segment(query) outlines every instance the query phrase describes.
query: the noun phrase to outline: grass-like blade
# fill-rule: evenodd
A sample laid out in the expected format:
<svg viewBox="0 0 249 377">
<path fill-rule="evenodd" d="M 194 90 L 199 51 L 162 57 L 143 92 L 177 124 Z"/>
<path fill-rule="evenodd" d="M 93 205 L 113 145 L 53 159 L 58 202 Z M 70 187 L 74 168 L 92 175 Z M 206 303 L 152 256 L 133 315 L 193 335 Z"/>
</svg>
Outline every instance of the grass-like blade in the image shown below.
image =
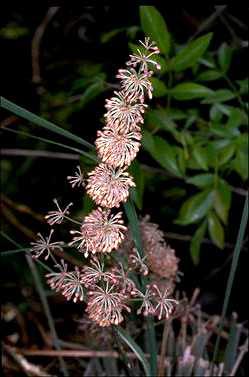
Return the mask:
<svg viewBox="0 0 249 377">
<path fill-rule="evenodd" d="M 136 211 L 133 201 L 130 198 L 124 205 L 125 210 L 130 226 L 134 242 L 137 249 L 142 258 L 144 254 L 142 243 L 140 232 L 138 217 Z M 155 331 L 154 326 L 154 321 L 152 317 L 147 319 L 146 324 L 147 324 L 145 338 L 147 339 L 148 349 L 150 356 L 150 364 L 152 375 L 156 375 L 157 365 L 157 348 Z M 146 278 L 142 276 L 141 281 L 142 289 L 145 290 L 146 284 Z"/>
<path fill-rule="evenodd" d="M 44 119 L 21 107 L 17 105 L 3 97 L 0 97 L 0 107 L 11 112 L 16 115 L 30 122 L 46 129 L 52 132 L 62 136 L 70 140 L 72 140 L 82 145 L 83 145 L 89 149 L 94 150 L 94 146 L 80 137 L 75 135 L 68 131 L 63 129 L 64 128 L 59 127 L 51 122 Z"/>
<path fill-rule="evenodd" d="M 138 219 L 134 204 L 130 198 L 124 205 L 125 211 L 130 225 L 133 238 L 135 245 L 141 257 L 143 257 L 143 250 L 141 238 L 140 234 L 139 225 Z"/>
<path fill-rule="evenodd" d="M 131 338 L 129 334 L 127 334 L 125 330 L 118 326 L 116 330 L 119 336 L 128 346 L 134 353 L 140 361 L 143 366 L 145 374 L 146 377 L 152 376 L 151 369 L 150 371 L 150 366 L 147 360 L 146 359 L 145 355 L 142 350 L 136 342 Z"/>
<path fill-rule="evenodd" d="M 220 341 L 220 335 L 222 332 L 224 324 L 224 320 L 227 312 L 232 289 L 235 276 L 241 251 L 243 245 L 243 241 L 248 220 L 248 193 L 247 193 L 245 201 L 238 234 L 233 255 L 232 263 L 227 283 L 224 302 L 223 305 L 220 324 L 218 334 L 215 345 L 213 356 L 213 363 L 215 362 L 219 351 Z"/>
<path fill-rule="evenodd" d="M 55 145 L 68 150 L 73 151 L 90 159 L 96 162 L 97 162 L 97 157 L 94 155 L 87 152 L 81 150 L 77 148 L 73 147 L 57 142 L 44 138 L 32 135 L 28 133 L 7 128 L 4 128 L 1 130 L 5 131 L 10 132 L 31 138 L 35 140 L 41 141 L 46 143 L 49 144 Z"/>
</svg>

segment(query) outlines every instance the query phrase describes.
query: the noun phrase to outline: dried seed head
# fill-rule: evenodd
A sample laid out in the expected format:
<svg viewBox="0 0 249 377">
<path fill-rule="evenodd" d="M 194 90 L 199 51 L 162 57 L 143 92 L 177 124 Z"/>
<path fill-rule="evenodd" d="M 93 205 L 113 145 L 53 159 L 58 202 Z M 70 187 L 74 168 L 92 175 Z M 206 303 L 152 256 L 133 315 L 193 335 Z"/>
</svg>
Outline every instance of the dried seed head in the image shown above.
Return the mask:
<svg viewBox="0 0 249 377">
<path fill-rule="evenodd" d="M 95 201 L 97 205 L 108 208 L 119 207 L 121 203 L 126 201 L 129 195 L 129 187 L 136 187 L 132 177 L 126 172 L 122 169 L 115 169 L 110 167 L 103 163 L 101 163 L 91 172 L 89 174 L 88 182 L 86 188 L 87 192 L 91 198 Z"/>
<path fill-rule="evenodd" d="M 164 236 L 163 232 L 158 229 L 158 225 L 150 222 L 148 217 L 145 217 L 140 223 L 141 235 L 144 248 L 144 252 L 147 257 L 147 264 L 150 270 L 156 274 L 161 277 L 175 280 L 178 270 L 178 259 L 175 255 L 175 250 L 165 243 Z"/>
</svg>

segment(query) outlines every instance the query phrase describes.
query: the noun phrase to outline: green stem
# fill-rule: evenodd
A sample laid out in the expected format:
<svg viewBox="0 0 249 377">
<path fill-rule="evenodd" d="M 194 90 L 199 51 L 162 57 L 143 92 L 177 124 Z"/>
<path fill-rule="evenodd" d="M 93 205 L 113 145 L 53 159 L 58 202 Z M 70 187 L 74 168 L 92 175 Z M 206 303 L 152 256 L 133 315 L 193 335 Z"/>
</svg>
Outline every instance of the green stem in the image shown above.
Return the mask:
<svg viewBox="0 0 249 377">
<path fill-rule="evenodd" d="M 223 305 L 220 323 L 218 331 L 218 334 L 215 345 L 213 357 L 213 368 L 216 361 L 219 349 L 220 343 L 221 335 L 224 325 L 224 320 L 226 316 L 230 298 L 234 280 L 236 271 L 237 269 L 244 236 L 248 219 L 248 194 L 247 194 L 244 205 L 243 213 L 242 214 L 240 226 L 237 238 L 233 256 L 231 267 L 227 283 L 224 302 Z"/>
</svg>

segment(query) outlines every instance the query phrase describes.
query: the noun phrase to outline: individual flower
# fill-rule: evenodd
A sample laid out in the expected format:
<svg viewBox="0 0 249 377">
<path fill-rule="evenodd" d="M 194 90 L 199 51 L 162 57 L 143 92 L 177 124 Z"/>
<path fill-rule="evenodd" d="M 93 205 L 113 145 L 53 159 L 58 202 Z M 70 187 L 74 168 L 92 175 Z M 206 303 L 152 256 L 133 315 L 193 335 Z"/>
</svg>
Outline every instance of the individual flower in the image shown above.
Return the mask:
<svg viewBox="0 0 249 377">
<path fill-rule="evenodd" d="M 120 69 L 116 77 L 122 80 L 121 83 L 121 87 L 128 101 L 137 100 L 137 99 L 143 103 L 146 95 L 148 95 L 149 99 L 152 99 L 153 86 L 149 79 L 153 72 L 149 71 L 145 73 L 141 73 L 137 72 L 133 67 L 129 69 Z"/>
<path fill-rule="evenodd" d="M 146 258 L 147 260 L 147 256 L 143 257 L 140 256 L 136 248 L 133 248 L 132 252 L 129 256 L 129 262 L 131 266 L 130 270 L 135 270 L 139 272 L 143 275 L 145 276 L 148 275 L 149 271 L 149 270 L 146 264 L 145 263 Z"/>
<path fill-rule="evenodd" d="M 46 275 L 48 285 L 54 290 L 57 292 L 60 291 L 63 285 L 65 277 L 67 273 L 67 268 L 68 266 L 62 258 L 61 260 L 61 264 L 57 264 L 55 267 L 59 269 L 61 271 L 57 272 L 53 272 Z"/>
<path fill-rule="evenodd" d="M 88 312 L 89 318 L 98 323 L 102 327 L 109 326 L 112 324 L 117 325 L 123 321 L 122 309 L 130 312 L 130 308 L 125 304 L 126 300 L 126 296 L 124 294 L 115 291 L 115 286 L 111 285 L 107 282 L 103 288 L 99 286 L 95 286 L 93 290 L 89 292 L 89 298 L 86 310 Z"/>
<path fill-rule="evenodd" d="M 82 270 L 82 281 L 85 286 L 87 288 L 94 285 L 100 281 L 109 281 L 113 283 L 116 283 L 116 279 L 117 280 L 115 276 L 112 272 L 104 271 L 104 264 L 99 261 L 96 257 L 93 257 L 90 261 L 91 266 L 84 266 Z"/>
<path fill-rule="evenodd" d="M 157 315 L 159 320 L 160 320 L 165 317 L 167 320 L 172 313 L 175 307 L 178 303 L 178 301 L 170 298 L 168 298 L 169 294 L 169 290 L 167 288 L 162 292 L 155 283 L 152 288 L 155 290 L 155 294 L 154 298 L 156 302 L 154 310 L 156 315 Z"/>
<path fill-rule="evenodd" d="M 73 187 L 71 188 L 77 187 L 84 186 L 84 177 L 82 172 L 80 166 L 77 166 L 76 171 L 74 176 L 68 176 L 67 179 L 71 185 Z"/>
<path fill-rule="evenodd" d="M 53 200 L 57 208 L 57 210 L 53 211 L 49 211 L 45 218 L 49 224 L 49 225 L 60 224 L 62 223 L 64 218 L 70 213 L 69 210 L 69 209 L 73 204 L 74 203 L 69 203 L 65 208 L 64 210 L 61 209 L 56 199 Z"/>
<path fill-rule="evenodd" d="M 140 143 L 142 136 L 140 131 L 120 132 L 115 128 L 105 127 L 102 131 L 98 131 L 97 135 L 98 137 L 95 142 L 98 154 L 102 161 L 111 166 L 115 168 L 129 166 L 136 156 L 139 150 L 141 144 Z"/>
<path fill-rule="evenodd" d="M 132 295 L 135 294 L 136 290 L 136 286 L 133 280 L 132 280 L 128 277 L 129 271 L 125 271 L 123 266 L 122 263 L 119 262 L 117 266 L 113 267 L 111 270 L 112 273 L 115 277 L 116 281 L 116 285 L 121 293 L 128 295 Z"/>
<path fill-rule="evenodd" d="M 154 313 L 153 298 L 154 296 L 150 286 L 148 286 L 145 291 L 145 293 L 140 292 L 142 291 L 137 290 L 135 296 L 142 300 L 142 304 L 141 305 L 137 311 L 137 314 L 142 314 L 146 316 L 155 314 Z"/>
<path fill-rule="evenodd" d="M 110 213 L 110 210 L 100 208 L 95 209 L 87 216 L 85 218 L 80 231 L 71 231 L 71 234 L 76 234 L 76 235 L 70 245 L 77 244 L 77 248 L 87 256 L 89 252 L 93 253 L 102 252 L 100 253 L 110 252 L 117 249 L 121 243 L 124 238 L 124 231 L 128 229 L 123 225 L 122 215 L 121 211 L 114 215 Z"/>
<path fill-rule="evenodd" d="M 39 233 L 38 232 L 38 237 L 36 242 L 31 242 L 32 247 L 29 251 L 34 255 L 31 255 L 35 258 L 39 258 L 42 254 L 46 252 L 45 260 L 47 260 L 50 255 L 51 252 L 55 249 L 61 249 L 62 244 L 64 243 L 59 241 L 55 242 L 51 242 L 51 238 L 54 231 L 52 228 L 51 230 L 48 237 L 44 237 Z"/>
<path fill-rule="evenodd" d="M 62 290 L 61 292 L 64 297 L 68 300 L 72 299 L 75 304 L 78 300 L 83 302 L 84 298 L 84 291 L 83 286 L 82 273 L 77 266 L 76 268 L 75 266 L 75 270 L 67 273 L 63 281 Z"/>
<path fill-rule="evenodd" d="M 130 59 L 127 63 L 128 66 L 136 67 L 139 63 L 140 67 L 140 71 L 143 72 L 148 72 L 148 64 L 152 64 L 154 66 L 159 70 L 161 69 L 161 65 L 154 60 L 150 58 L 154 55 L 156 55 L 160 53 L 160 52 L 158 48 L 153 41 L 152 43 L 149 38 L 145 38 L 145 42 L 139 41 L 145 51 L 141 51 L 141 49 L 137 48 L 137 54 L 129 55 Z"/>
<path fill-rule="evenodd" d="M 115 91 L 114 93 L 116 96 L 106 100 L 106 104 L 105 106 L 108 110 L 104 116 L 106 117 L 107 123 L 109 127 L 112 127 L 118 130 L 127 132 L 133 130 L 138 130 L 137 124 L 144 123 L 143 114 L 147 105 L 128 100 L 126 93 L 122 91 L 118 92 Z"/>
<path fill-rule="evenodd" d="M 90 171 L 88 181 L 86 188 L 88 195 L 95 201 L 97 205 L 108 208 L 119 207 L 121 203 L 126 201 L 129 195 L 129 187 L 136 187 L 132 177 L 126 172 L 122 169 L 116 169 L 109 166 L 101 162 L 91 173 Z"/>
</svg>

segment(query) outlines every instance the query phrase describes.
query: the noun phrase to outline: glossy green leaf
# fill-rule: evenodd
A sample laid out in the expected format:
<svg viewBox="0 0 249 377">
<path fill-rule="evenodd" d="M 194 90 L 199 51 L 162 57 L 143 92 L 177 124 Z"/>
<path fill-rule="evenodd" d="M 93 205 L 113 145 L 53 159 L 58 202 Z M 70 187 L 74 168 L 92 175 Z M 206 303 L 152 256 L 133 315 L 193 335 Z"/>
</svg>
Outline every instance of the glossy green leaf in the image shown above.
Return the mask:
<svg viewBox="0 0 249 377">
<path fill-rule="evenodd" d="M 183 100 L 188 100 L 210 96 L 212 92 L 210 89 L 202 85 L 195 83 L 189 82 L 185 82 L 187 83 L 182 83 L 178 84 L 173 88 L 172 89 L 168 91 L 174 99 L 185 101 Z"/>
<path fill-rule="evenodd" d="M 199 227 L 198 227 L 191 240 L 190 247 L 190 251 L 193 262 L 196 266 L 199 262 L 200 256 L 200 249 L 201 243 L 205 235 L 207 227 L 207 223 L 206 220 L 204 220 Z"/>
<path fill-rule="evenodd" d="M 221 179 L 219 179 L 216 187 L 214 193 L 214 208 L 217 214 L 222 221 L 226 224 L 227 224 L 228 217 L 229 211 L 231 204 L 232 195 L 230 186 L 227 182 Z"/>
<path fill-rule="evenodd" d="M 91 84 L 84 92 L 81 97 L 79 102 L 79 106 L 82 108 L 99 95 L 105 90 L 104 82 L 98 82 Z"/>
<path fill-rule="evenodd" d="M 219 65 L 222 71 L 222 72 L 226 73 L 228 70 L 230 66 L 232 57 L 232 51 L 231 47 L 228 46 L 227 43 L 223 43 L 220 47 L 218 51 L 218 59 Z"/>
<path fill-rule="evenodd" d="M 213 192 L 209 190 L 205 190 L 189 198 L 182 206 L 180 210 L 179 216 L 176 222 L 177 223 L 182 225 L 186 225 L 194 223 L 198 221 L 204 217 L 207 214 L 211 207 L 213 203 Z"/>
<path fill-rule="evenodd" d="M 199 188 L 205 188 L 209 186 L 213 185 L 214 179 L 214 178 L 213 174 L 208 174 L 208 173 L 206 174 L 200 174 L 190 178 L 188 178 L 186 182 L 189 184 L 191 184 Z"/>
<path fill-rule="evenodd" d="M 202 56 L 207 49 L 211 40 L 212 36 L 212 33 L 205 34 L 207 35 L 202 36 L 195 40 L 190 42 L 189 44 L 178 52 L 175 58 L 173 58 L 170 64 L 171 69 L 172 69 L 177 72 L 183 71 L 187 68 L 192 67 Z"/>
<path fill-rule="evenodd" d="M 183 176 L 178 166 L 176 156 L 176 152 L 174 148 L 163 139 L 157 136 L 153 136 L 146 130 L 143 137 L 143 146 L 150 154 L 163 168 L 167 170 L 174 175 L 179 176 Z"/>
<path fill-rule="evenodd" d="M 214 91 L 201 102 L 204 104 L 212 104 L 218 102 L 225 102 L 235 98 L 236 96 L 231 90 L 227 89 L 219 89 L 215 91 Z"/>
<path fill-rule="evenodd" d="M 153 110 L 149 111 L 146 117 L 146 120 L 149 125 L 153 126 L 153 130 L 158 128 L 166 130 L 171 132 L 175 132 L 176 128 L 176 124 L 172 118 L 166 110 L 162 109 L 155 109 L 157 110 Z"/>
<path fill-rule="evenodd" d="M 160 97 L 162 97 L 166 95 L 167 93 L 167 88 L 165 84 L 162 80 L 160 80 L 157 78 L 151 78 L 152 85 L 154 90 L 153 91 L 153 95 L 155 98 Z"/>
<path fill-rule="evenodd" d="M 140 347 L 124 329 L 120 327 L 118 327 L 117 326 L 116 331 L 119 336 L 126 344 L 135 354 L 140 361 L 144 369 L 145 375 L 145 376 L 150 377 L 151 375 L 150 367 L 146 358 L 145 355 Z"/>
<path fill-rule="evenodd" d="M 236 172 L 240 175 L 243 180 L 247 180 L 248 178 L 248 152 L 243 150 L 238 150 L 236 154 L 236 156 L 233 162 L 233 166 Z"/>
<path fill-rule="evenodd" d="M 211 238 L 214 243 L 218 248 L 223 249 L 224 247 L 224 231 L 223 227 L 214 212 L 210 212 L 208 216 L 208 230 Z"/>
<path fill-rule="evenodd" d="M 207 70 L 203 72 L 202 72 L 197 76 L 197 80 L 202 81 L 214 81 L 222 77 L 222 74 L 219 72 L 215 70 Z"/>
<path fill-rule="evenodd" d="M 168 31 L 166 23 L 164 19 L 157 9 L 153 6 L 140 6 L 140 20 L 142 28 L 145 34 L 150 37 L 154 41 L 155 41 L 161 52 L 167 55 L 170 49 L 170 35 Z"/>
<path fill-rule="evenodd" d="M 249 87 L 249 80 L 247 77 L 246 79 L 240 80 L 238 80 L 236 81 L 239 87 L 239 91 L 241 95 L 246 94 L 248 95 Z"/>
<path fill-rule="evenodd" d="M 193 152 L 192 150 L 193 156 L 200 167 L 201 168 L 204 170 L 208 170 L 208 156 L 207 149 L 203 147 L 196 145 L 193 150 Z"/>
<path fill-rule="evenodd" d="M 219 150 L 217 158 L 218 165 L 221 166 L 225 164 L 230 161 L 233 156 L 235 152 L 235 145 L 231 144 L 229 144 L 222 148 L 222 150 Z"/>
</svg>

